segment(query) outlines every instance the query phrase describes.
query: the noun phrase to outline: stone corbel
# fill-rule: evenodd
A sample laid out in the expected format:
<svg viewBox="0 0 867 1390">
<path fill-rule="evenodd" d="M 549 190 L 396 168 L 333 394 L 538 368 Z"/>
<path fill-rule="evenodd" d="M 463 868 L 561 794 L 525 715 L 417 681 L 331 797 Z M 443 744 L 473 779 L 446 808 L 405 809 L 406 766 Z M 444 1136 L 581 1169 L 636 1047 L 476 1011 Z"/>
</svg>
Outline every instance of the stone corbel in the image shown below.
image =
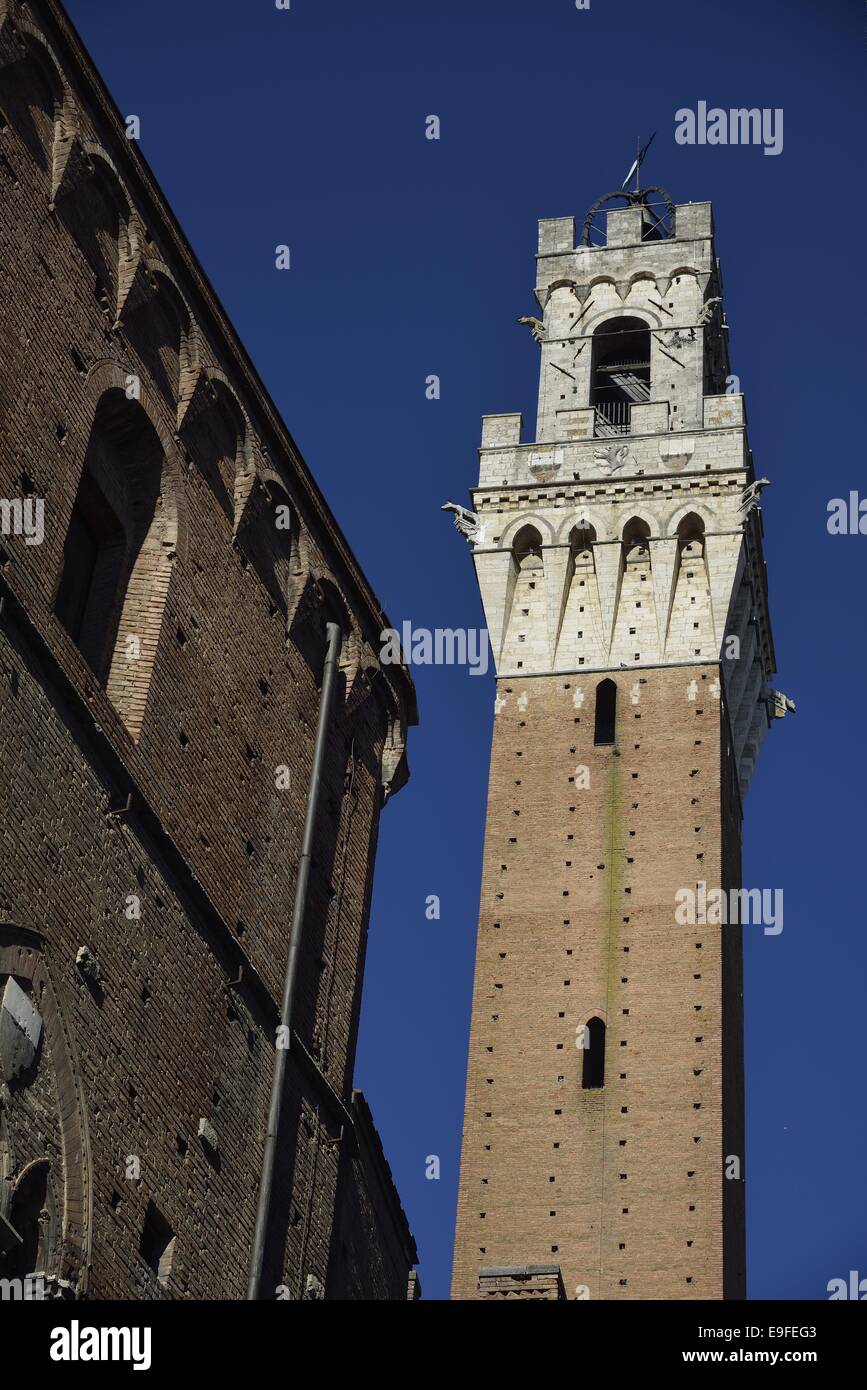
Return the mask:
<svg viewBox="0 0 867 1390">
<path fill-rule="evenodd" d="M 405 785 L 409 777 L 409 770 L 406 747 L 407 733 L 405 720 L 399 715 L 393 714 L 387 724 L 385 741 L 382 754 L 380 779 L 384 804 Z"/>
<path fill-rule="evenodd" d="M 476 550 L 473 557 L 484 608 L 486 622 L 495 663 L 499 661 L 513 599 L 517 570 L 513 554 L 510 548 L 494 550 Z"/>
</svg>

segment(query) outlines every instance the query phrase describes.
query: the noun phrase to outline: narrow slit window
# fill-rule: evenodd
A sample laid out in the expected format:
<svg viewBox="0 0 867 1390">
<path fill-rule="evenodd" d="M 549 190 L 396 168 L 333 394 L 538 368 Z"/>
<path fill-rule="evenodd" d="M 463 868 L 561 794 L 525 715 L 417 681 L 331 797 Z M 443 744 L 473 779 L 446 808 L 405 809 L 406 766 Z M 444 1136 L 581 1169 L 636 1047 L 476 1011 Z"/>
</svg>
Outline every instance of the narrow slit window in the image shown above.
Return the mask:
<svg viewBox="0 0 867 1390">
<path fill-rule="evenodd" d="M 600 1017 L 592 1017 L 585 1026 L 585 1045 L 583 1053 L 582 1080 L 582 1089 L 599 1089 L 604 1087 L 606 1025 Z"/>
<path fill-rule="evenodd" d="M 594 738 L 594 744 L 598 746 L 614 745 L 615 741 L 617 690 L 616 684 L 607 678 L 597 685 L 596 694 Z"/>
</svg>

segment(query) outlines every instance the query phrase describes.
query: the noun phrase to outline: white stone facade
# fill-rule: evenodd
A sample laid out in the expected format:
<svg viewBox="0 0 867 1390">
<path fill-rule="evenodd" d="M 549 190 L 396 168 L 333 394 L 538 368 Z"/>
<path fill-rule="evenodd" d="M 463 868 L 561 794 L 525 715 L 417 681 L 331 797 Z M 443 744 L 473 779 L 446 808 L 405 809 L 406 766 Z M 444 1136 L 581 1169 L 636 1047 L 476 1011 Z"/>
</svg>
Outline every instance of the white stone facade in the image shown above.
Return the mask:
<svg viewBox="0 0 867 1390">
<path fill-rule="evenodd" d="M 640 205 L 607 212 L 607 245 L 575 247 L 574 218 L 543 220 L 540 229 L 536 296 L 544 318 L 527 337 L 528 350 L 541 352 L 537 441 L 522 444 L 519 414 L 484 418 L 478 489 L 471 494 L 481 530 L 473 554 L 499 677 L 681 664 L 718 664 L 743 795 L 775 706 L 767 684 L 774 670 L 758 499 L 743 498 L 755 480 L 742 395 L 728 393 L 728 346 L 710 204 L 687 204 L 675 208 L 672 236 L 647 240 L 648 215 Z M 620 342 L 626 317 L 648 345 L 648 363 L 599 366 L 598 342 Z M 611 429 L 599 406 L 599 387 L 613 379 L 634 393 L 621 424 Z"/>
</svg>

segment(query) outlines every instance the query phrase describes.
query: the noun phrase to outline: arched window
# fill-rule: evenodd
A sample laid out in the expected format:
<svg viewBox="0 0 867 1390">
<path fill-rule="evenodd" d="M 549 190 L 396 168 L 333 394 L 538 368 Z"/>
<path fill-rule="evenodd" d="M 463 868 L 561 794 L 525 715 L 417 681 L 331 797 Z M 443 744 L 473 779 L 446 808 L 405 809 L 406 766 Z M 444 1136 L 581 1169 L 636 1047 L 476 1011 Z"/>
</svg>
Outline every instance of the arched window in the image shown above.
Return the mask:
<svg viewBox="0 0 867 1390">
<path fill-rule="evenodd" d="M 607 678 L 597 684 L 596 695 L 594 737 L 594 744 L 598 746 L 614 745 L 616 738 L 616 719 L 617 687 L 613 681 Z"/>
<path fill-rule="evenodd" d="M 62 575 L 55 606 L 57 615 L 96 673 L 104 678 L 104 661 L 110 608 L 118 589 L 126 548 L 124 530 L 117 516 L 85 464 L 65 542 Z"/>
<path fill-rule="evenodd" d="M 591 526 L 575 526 L 570 533 L 569 540 L 570 552 L 573 563 L 584 561 L 592 562 L 592 551 L 597 539 L 595 529 Z"/>
<path fill-rule="evenodd" d="M 35 1273 L 48 1270 L 52 1264 L 57 1224 L 54 1200 L 50 1185 L 50 1168 L 47 1160 L 39 1159 L 28 1164 L 13 1187 L 9 1206 L 8 1227 L 18 1237 L 2 1267 L 7 1277 L 23 1279 Z"/>
<path fill-rule="evenodd" d="M 680 522 L 677 528 L 677 535 L 681 556 L 686 555 L 687 558 L 700 557 L 704 554 L 704 525 L 702 519 L 695 513 L 688 513 Z"/>
<path fill-rule="evenodd" d="M 594 1015 L 585 1025 L 582 1076 L 582 1089 L 599 1089 L 604 1086 L 606 1025 L 600 1017 Z"/>
<path fill-rule="evenodd" d="M 519 569 L 542 569 L 542 543 L 540 534 L 533 526 L 528 524 L 522 528 L 516 536 L 512 546 L 515 561 Z"/>
<path fill-rule="evenodd" d="M 650 529 L 647 523 L 639 517 L 634 517 L 625 524 L 622 535 L 622 542 L 624 554 L 624 559 L 635 559 L 647 554 L 650 537 Z"/>
<path fill-rule="evenodd" d="M 98 405 L 64 547 L 63 566 L 55 601 L 55 612 L 108 693 L 134 738 L 140 733 L 177 541 L 177 517 L 170 488 L 165 487 L 163 446 L 141 406 L 114 387 L 103 395 Z"/>
<path fill-rule="evenodd" d="M 628 433 L 630 426 L 630 404 L 646 402 L 650 395 L 650 330 L 642 320 L 628 315 L 604 321 L 593 333 L 590 404 L 595 408 L 594 432 L 598 438 Z"/>
</svg>

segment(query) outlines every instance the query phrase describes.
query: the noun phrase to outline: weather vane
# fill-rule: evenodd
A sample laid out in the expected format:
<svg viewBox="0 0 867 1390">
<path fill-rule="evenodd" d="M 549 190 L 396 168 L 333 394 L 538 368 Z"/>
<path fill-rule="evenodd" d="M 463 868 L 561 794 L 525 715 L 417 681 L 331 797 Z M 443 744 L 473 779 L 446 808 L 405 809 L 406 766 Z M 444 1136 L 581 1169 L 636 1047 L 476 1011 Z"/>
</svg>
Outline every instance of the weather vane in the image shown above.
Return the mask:
<svg viewBox="0 0 867 1390">
<path fill-rule="evenodd" d="M 621 186 L 624 190 L 634 172 L 635 175 L 635 187 L 634 191 L 636 194 L 640 191 L 639 176 L 640 168 L 651 145 L 656 133 L 655 131 L 643 147 L 640 146 L 640 136 L 636 141 L 636 158 L 629 170 Z"/>
<path fill-rule="evenodd" d="M 619 190 L 607 193 L 597 200 L 589 210 L 584 220 L 580 245 L 584 247 L 594 245 L 591 234 L 596 214 L 608 203 L 624 203 L 629 207 L 640 206 L 644 208 L 648 219 L 652 225 L 652 235 L 663 238 L 672 236 L 675 205 L 666 190 L 658 186 L 648 186 L 642 189 L 640 185 L 640 170 L 655 136 L 655 131 L 642 147 L 639 137 L 636 141 L 636 156 Z M 664 214 L 660 215 L 653 210 L 654 206 L 664 207 Z M 634 189 L 626 188 L 635 174 Z M 654 194 L 658 195 L 658 201 L 652 205 L 650 197 Z M 642 238 L 648 234 L 643 232 Z"/>
</svg>

